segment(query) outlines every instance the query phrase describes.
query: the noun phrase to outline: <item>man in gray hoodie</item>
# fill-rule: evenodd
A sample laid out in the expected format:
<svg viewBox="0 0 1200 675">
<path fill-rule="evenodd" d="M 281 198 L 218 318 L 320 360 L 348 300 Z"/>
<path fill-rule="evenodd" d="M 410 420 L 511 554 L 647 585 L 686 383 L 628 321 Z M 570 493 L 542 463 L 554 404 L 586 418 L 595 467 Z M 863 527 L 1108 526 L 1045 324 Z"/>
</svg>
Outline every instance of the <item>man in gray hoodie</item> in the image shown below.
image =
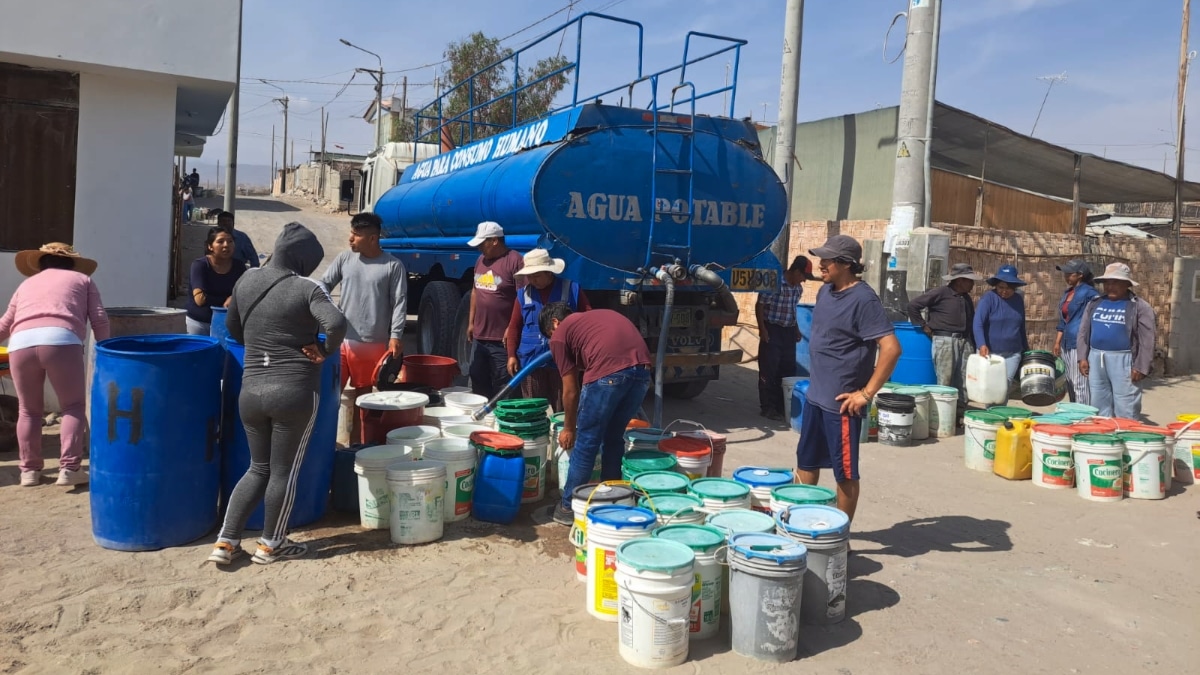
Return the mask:
<svg viewBox="0 0 1200 675">
<path fill-rule="evenodd" d="M 277 239 L 271 260 L 256 273 L 245 275 L 235 287 L 228 308 L 226 325 L 231 338 L 245 345 L 245 364 L 239 407 L 251 455 L 251 465 L 233 491 L 219 538 L 208 561 L 226 565 L 244 553 L 239 540 L 251 512 L 265 498 L 264 531 L 252 560 L 260 565 L 307 554 L 307 546 L 287 540 L 286 529 L 295 496 L 297 479 L 318 409 L 322 363 L 328 355 L 337 358 L 347 325 L 345 319 L 316 281 L 304 278 L 315 270 L 325 254 L 314 234 L 298 222 L 286 225 Z"/>
</svg>

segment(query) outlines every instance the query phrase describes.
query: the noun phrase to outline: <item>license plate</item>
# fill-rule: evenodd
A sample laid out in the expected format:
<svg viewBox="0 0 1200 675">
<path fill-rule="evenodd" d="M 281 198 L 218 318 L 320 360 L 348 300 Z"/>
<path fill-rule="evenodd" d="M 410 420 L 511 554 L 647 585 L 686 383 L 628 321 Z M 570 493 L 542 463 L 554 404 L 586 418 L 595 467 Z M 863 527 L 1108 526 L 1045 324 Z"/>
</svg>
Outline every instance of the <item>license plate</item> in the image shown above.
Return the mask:
<svg viewBox="0 0 1200 675">
<path fill-rule="evenodd" d="M 691 310 L 676 310 L 672 312 L 670 327 L 673 328 L 686 328 L 691 326 Z"/>
<path fill-rule="evenodd" d="M 731 272 L 731 289 L 737 291 L 760 291 L 773 292 L 779 289 L 778 270 L 770 269 L 744 268 L 733 268 Z"/>
</svg>

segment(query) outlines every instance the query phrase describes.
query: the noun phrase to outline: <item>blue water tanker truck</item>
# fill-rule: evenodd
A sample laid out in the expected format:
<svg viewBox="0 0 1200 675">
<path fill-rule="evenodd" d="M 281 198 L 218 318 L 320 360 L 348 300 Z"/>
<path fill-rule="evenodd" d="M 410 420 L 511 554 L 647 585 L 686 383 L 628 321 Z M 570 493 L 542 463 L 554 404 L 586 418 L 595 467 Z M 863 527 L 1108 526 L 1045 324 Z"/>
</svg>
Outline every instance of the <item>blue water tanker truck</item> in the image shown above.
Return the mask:
<svg viewBox="0 0 1200 675">
<path fill-rule="evenodd" d="M 456 85 L 414 116 L 423 142 L 442 142 L 443 153 L 408 166 L 398 184 L 375 201 L 374 210 L 384 221 L 384 248 L 403 261 L 410 275 L 410 306 L 418 309 L 420 352 L 457 357 L 466 372 L 470 352 L 465 330 L 477 252 L 467 245 L 480 221 L 496 221 L 504 227 L 507 246 L 523 253 L 538 246 L 567 261 L 564 276 L 581 284 L 593 307 L 617 310 L 635 322 L 661 366 L 658 375 L 667 395 L 686 399 L 698 395 L 723 365 L 740 362 L 741 350 L 721 350 L 721 329 L 738 323 L 738 307 L 732 293 L 777 289 L 782 274 L 779 262 L 768 250 L 787 219 L 783 184 L 763 158 L 756 130 L 748 120 L 732 119 L 737 59 L 744 41 L 693 32 L 686 37 L 683 63 L 649 75 L 641 73 L 641 24 L 612 17 L 586 13 L 542 38 L 577 29 L 580 45 L 584 22 L 611 21 L 638 31 L 638 77 L 622 87 L 581 100 L 576 89 L 570 102 L 536 119 L 501 125 L 479 122 L 479 113 L 532 85 L 515 81 L 506 95 L 468 104 L 466 111 L 448 115 L 450 97 L 473 92 L 476 75 Z M 699 94 L 686 75 L 698 62 L 732 52 L 734 78 L 727 85 Z M 729 117 L 696 114 L 697 100 L 728 96 Z M 575 58 L 557 71 L 579 82 L 579 46 Z M 695 42 L 717 43 L 717 48 L 699 56 L 688 54 Z M 645 88 L 646 108 L 628 104 Z"/>
</svg>

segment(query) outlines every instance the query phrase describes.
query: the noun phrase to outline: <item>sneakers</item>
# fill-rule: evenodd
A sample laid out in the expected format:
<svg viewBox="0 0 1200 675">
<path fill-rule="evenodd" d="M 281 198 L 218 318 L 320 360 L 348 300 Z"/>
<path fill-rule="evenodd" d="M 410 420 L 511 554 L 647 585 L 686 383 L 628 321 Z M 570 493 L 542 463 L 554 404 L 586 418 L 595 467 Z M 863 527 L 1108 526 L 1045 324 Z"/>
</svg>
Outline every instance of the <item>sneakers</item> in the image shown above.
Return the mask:
<svg viewBox="0 0 1200 675">
<path fill-rule="evenodd" d="M 554 522 L 564 525 L 574 525 L 574 520 L 573 511 L 563 508 L 561 504 L 555 506 L 552 518 Z"/>
<path fill-rule="evenodd" d="M 59 486 L 75 486 L 89 483 L 89 475 L 85 470 L 81 469 L 73 470 L 64 468 L 60 470 L 57 480 L 55 484 Z"/>
<path fill-rule="evenodd" d="M 304 544 L 285 539 L 280 545 L 273 548 L 260 540 L 256 551 L 252 557 L 252 562 L 265 565 L 286 559 L 292 559 L 304 557 L 308 552 L 308 547 Z"/>
<path fill-rule="evenodd" d="M 217 542 L 214 546 L 212 553 L 208 556 L 207 561 L 215 563 L 219 565 L 227 565 L 240 558 L 246 553 L 240 545 L 235 545 L 224 542 Z"/>
<path fill-rule="evenodd" d="M 20 474 L 20 486 L 25 487 L 30 487 L 37 486 L 41 483 L 42 475 L 40 471 L 22 471 Z"/>
</svg>

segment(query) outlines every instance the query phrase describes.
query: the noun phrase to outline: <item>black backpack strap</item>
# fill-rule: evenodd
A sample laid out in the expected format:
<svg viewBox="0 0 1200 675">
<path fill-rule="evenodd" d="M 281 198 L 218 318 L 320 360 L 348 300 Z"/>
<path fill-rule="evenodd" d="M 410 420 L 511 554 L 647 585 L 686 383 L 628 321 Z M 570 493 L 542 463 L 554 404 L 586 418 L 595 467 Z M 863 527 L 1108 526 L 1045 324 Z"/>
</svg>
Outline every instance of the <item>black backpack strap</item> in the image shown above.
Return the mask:
<svg viewBox="0 0 1200 675">
<path fill-rule="evenodd" d="M 255 299 L 245 311 L 241 313 L 241 322 L 244 327 L 247 323 L 252 312 L 258 305 L 269 293 L 270 291 L 283 281 L 297 275 L 289 272 L 273 282 Z"/>
</svg>

